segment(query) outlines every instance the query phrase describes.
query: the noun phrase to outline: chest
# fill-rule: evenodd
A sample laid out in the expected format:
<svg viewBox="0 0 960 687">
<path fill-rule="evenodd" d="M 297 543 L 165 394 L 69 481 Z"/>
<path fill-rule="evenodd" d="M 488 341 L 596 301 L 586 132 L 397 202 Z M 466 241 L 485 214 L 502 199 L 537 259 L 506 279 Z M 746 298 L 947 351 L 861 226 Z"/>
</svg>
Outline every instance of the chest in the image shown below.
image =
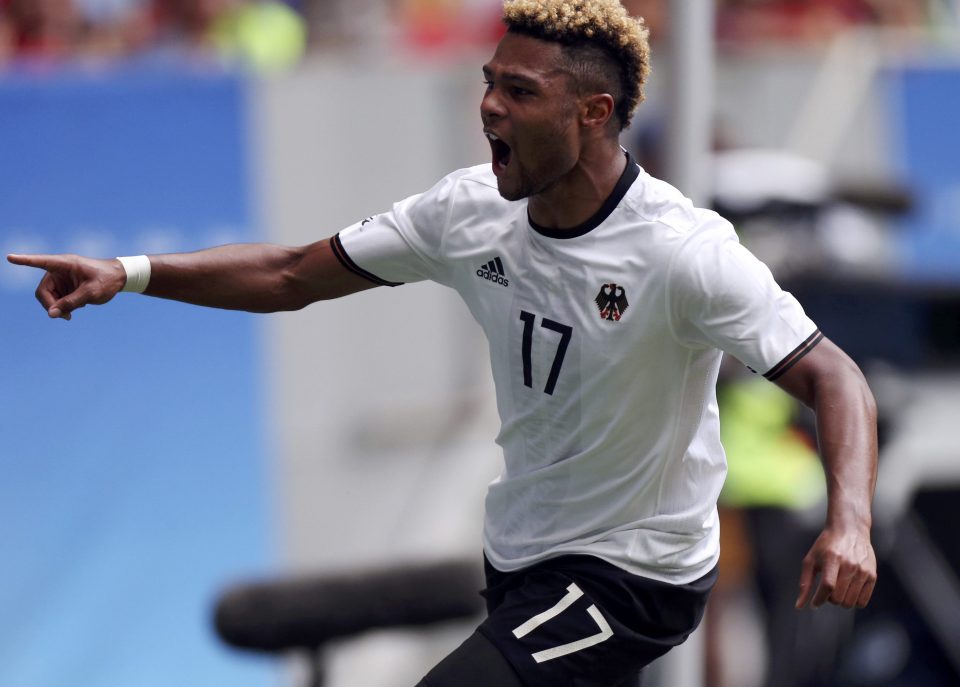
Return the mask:
<svg viewBox="0 0 960 687">
<path fill-rule="evenodd" d="M 541 387 L 550 394 L 575 367 L 578 377 L 612 376 L 641 363 L 647 353 L 653 354 L 671 343 L 664 302 L 664 266 L 647 250 L 616 237 L 590 236 L 573 241 L 541 240 L 524 229 L 476 246 L 462 256 L 458 289 L 487 335 L 496 367 L 498 360 L 527 385 Z"/>
</svg>

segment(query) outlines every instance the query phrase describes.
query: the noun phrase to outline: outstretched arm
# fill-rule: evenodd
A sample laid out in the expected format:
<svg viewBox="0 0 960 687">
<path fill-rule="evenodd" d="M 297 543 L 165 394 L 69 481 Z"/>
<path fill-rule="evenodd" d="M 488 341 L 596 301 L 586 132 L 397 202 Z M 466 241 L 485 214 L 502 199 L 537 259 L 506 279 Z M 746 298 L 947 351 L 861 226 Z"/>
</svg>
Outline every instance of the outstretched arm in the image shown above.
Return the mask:
<svg viewBox="0 0 960 687">
<path fill-rule="evenodd" d="M 189 253 L 150 256 L 151 276 L 145 294 L 210 307 L 258 312 L 270 312 L 299 309 L 316 301 L 338 297 L 373 287 L 373 283 L 344 268 L 333 252 L 328 239 L 300 247 L 286 247 L 269 244 L 235 244 Z M 69 319 L 73 311 L 88 304 L 104 304 L 113 298 L 126 284 L 126 272 L 118 259 L 103 260 L 71 255 L 8 255 L 9 262 L 47 270 L 36 291 L 36 297 L 51 317 Z"/>
<path fill-rule="evenodd" d="M 823 340 L 777 380 L 777 384 L 815 411 L 819 447 L 827 478 L 828 502 L 824 529 L 803 561 L 797 609 L 811 601 L 815 608 L 828 601 L 848 608 L 865 606 L 870 599 L 876 580 L 876 558 L 870 541 L 871 507 L 877 473 L 877 441 L 875 401 L 859 368 L 843 351 L 827 339 Z M 819 586 L 813 590 L 817 574 L 820 578 Z"/>
</svg>

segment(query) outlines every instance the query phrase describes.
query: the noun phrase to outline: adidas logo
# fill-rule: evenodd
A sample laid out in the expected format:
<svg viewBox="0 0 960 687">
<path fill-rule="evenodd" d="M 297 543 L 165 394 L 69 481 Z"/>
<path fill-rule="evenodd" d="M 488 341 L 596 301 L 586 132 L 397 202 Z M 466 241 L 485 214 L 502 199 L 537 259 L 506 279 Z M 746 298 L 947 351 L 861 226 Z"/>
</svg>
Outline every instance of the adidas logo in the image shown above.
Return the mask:
<svg viewBox="0 0 960 687">
<path fill-rule="evenodd" d="M 504 268 L 499 256 L 477 269 L 476 274 L 479 277 L 499 284 L 505 287 L 509 287 L 509 280 L 506 278 Z"/>
</svg>

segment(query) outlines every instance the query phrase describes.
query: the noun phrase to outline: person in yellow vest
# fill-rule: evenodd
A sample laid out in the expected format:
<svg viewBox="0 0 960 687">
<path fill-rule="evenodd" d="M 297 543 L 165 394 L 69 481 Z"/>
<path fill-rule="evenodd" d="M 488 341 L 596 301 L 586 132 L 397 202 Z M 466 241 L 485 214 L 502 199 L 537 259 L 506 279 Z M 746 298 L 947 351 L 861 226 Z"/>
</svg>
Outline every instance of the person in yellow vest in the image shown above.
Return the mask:
<svg viewBox="0 0 960 687">
<path fill-rule="evenodd" d="M 258 0 L 254 2 L 239 2 L 217 17 L 211 28 L 210 39 L 219 54 L 229 59 L 235 59 L 255 71 L 262 72 L 273 72 L 291 67 L 301 60 L 306 48 L 307 30 L 303 18 L 294 10 L 282 2 L 271 0 Z"/>
<path fill-rule="evenodd" d="M 818 535 L 818 523 L 826 504 L 826 485 L 812 432 L 805 431 L 800 404 L 777 386 L 752 377 L 739 376 L 725 380 L 717 387 L 721 418 L 721 439 L 727 455 L 728 475 L 720 497 L 722 527 L 721 578 L 712 601 L 710 625 L 717 631 L 723 623 L 724 611 L 738 594 L 753 590 L 759 602 L 767 645 L 764 686 L 771 687 L 826 687 L 833 684 L 838 645 L 849 630 L 850 617 L 825 607 L 815 614 L 799 614 L 791 601 L 790 592 L 797 585 L 797 574 L 790 562 L 803 555 Z M 715 642 L 711 648 L 712 686 L 722 686 L 719 650 Z"/>
<path fill-rule="evenodd" d="M 257 72 L 274 72 L 293 66 L 303 57 L 307 43 L 307 28 L 304 19 L 293 9 L 279 0 L 154 0 L 154 4 L 148 8 L 151 26 L 140 38 L 141 50 L 163 54 L 183 55 L 204 60 L 212 58 L 244 67 Z"/>
</svg>

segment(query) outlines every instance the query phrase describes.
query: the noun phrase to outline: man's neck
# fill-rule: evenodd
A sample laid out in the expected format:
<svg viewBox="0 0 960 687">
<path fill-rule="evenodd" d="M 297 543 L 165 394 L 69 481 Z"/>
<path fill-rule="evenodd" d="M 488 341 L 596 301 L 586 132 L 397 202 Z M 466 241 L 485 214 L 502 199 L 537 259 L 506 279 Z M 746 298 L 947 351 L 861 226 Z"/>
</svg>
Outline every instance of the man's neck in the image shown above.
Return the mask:
<svg viewBox="0 0 960 687">
<path fill-rule="evenodd" d="M 531 220 L 539 226 L 560 230 L 573 228 L 585 222 L 597 212 L 611 194 L 624 171 L 627 160 L 619 144 L 595 146 L 589 153 L 582 155 L 576 166 L 548 190 L 530 197 L 528 203 L 528 210 Z"/>
</svg>

